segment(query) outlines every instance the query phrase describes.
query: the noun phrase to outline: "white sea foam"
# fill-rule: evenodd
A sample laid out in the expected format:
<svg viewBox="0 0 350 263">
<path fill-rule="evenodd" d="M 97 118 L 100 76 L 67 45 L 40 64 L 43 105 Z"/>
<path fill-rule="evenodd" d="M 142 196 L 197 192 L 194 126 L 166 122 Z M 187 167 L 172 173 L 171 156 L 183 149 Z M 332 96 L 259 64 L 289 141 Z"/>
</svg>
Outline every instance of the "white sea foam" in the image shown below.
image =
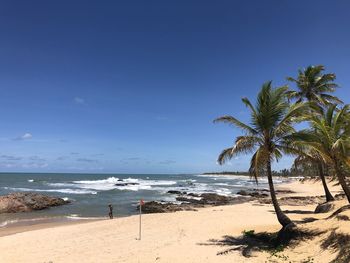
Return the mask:
<svg viewBox="0 0 350 263">
<path fill-rule="evenodd" d="M 145 185 L 126 185 L 124 186 L 116 186 L 115 189 L 127 191 L 132 191 L 147 190 L 151 190 L 151 189 L 153 190 L 151 186 Z"/>
<path fill-rule="evenodd" d="M 196 179 L 186 179 L 182 180 L 179 180 L 180 182 L 193 183 L 197 181 Z"/>
<path fill-rule="evenodd" d="M 110 177 L 106 179 L 96 180 L 85 180 L 77 181 L 73 181 L 73 183 L 80 184 L 115 184 L 119 182 L 120 182 L 119 178 L 114 177 Z"/>
<path fill-rule="evenodd" d="M 85 189 L 91 189 L 99 191 L 106 191 L 115 189 L 122 190 L 130 191 L 147 190 L 153 190 L 151 186 L 161 186 L 174 185 L 178 182 L 174 181 L 162 180 L 145 180 L 141 179 L 133 178 L 120 179 L 115 177 L 108 177 L 110 178 L 99 180 L 88 180 L 74 181 L 71 183 L 66 184 L 60 183 L 55 183 L 50 185 L 55 186 L 61 186 L 65 185 L 71 187 L 75 187 Z"/>
<path fill-rule="evenodd" d="M 18 188 L 4 187 L 2 188 L 7 189 L 15 191 L 19 191 L 34 192 L 54 192 L 70 194 L 97 194 L 97 192 L 95 191 L 80 189 L 41 189 L 23 188 Z"/>
<path fill-rule="evenodd" d="M 34 179 L 30 179 L 26 180 L 29 182 L 34 182 Z"/>
<path fill-rule="evenodd" d="M 33 218 L 19 219 L 15 219 L 7 220 L 3 222 L 0 223 L 0 227 L 6 227 L 6 226 L 22 222 L 35 222 L 45 220 L 48 218 L 44 218 L 38 217 L 40 218 Z"/>
<path fill-rule="evenodd" d="M 8 225 L 10 223 L 7 221 L 2 222 L 0 223 L 0 227 L 4 227 Z"/>
<path fill-rule="evenodd" d="M 227 195 L 225 196 L 230 195 L 232 194 L 231 190 L 224 188 L 218 188 L 220 189 L 216 189 L 215 192 L 220 195 Z"/>
<path fill-rule="evenodd" d="M 72 220 L 94 220 L 105 219 L 108 217 L 83 217 L 77 214 L 72 214 L 68 216 L 65 216 L 65 218 Z"/>
</svg>

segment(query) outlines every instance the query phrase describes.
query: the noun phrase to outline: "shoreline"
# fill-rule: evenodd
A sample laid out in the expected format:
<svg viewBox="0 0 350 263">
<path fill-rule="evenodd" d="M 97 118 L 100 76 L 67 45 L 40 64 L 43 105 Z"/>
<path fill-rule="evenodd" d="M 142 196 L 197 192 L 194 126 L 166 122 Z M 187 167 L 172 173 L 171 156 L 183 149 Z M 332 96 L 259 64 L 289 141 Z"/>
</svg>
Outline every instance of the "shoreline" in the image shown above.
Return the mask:
<svg viewBox="0 0 350 263">
<path fill-rule="evenodd" d="M 10 216 L 7 221 L 3 222 L 5 225 L 0 227 L 0 237 L 6 236 L 29 231 L 49 228 L 62 226 L 69 225 L 73 225 L 97 221 L 110 220 L 108 217 L 77 217 L 62 215 L 63 216 L 45 217 L 31 217 L 19 219 L 13 219 L 12 220 Z M 235 194 L 230 204 L 222 205 L 203 205 L 203 207 L 198 207 L 194 204 L 188 204 L 191 209 L 187 210 L 186 209 L 173 212 L 164 212 L 167 213 L 177 213 L 183 211 L 199 210 L 209 208 L 213 208 L 221 206 L 229 206 L 252 202 L 254 200 L 248 196 L 239 195 Z M 136 214 L 132 215 L 123 215 L 115 216 L 114 220 L 115 219 L 122 218 L 126 218 L 134 216 L 138 216 L 137 212 Z M 247 188 L 243 191 L 250 190 L 254 191 L 261 190 L 258 185 L 250 188 Z M 292 182 L 283 182 L 285 183 L 275 184 L 283 188 L 284 185 L 287 185 Z M 235 177 L 240 176 L 247 176 L 245 175 L 228 175 L 224 174 L 223 176 Z M 162 212 L 158 213 L 143 213 L 146 214 L 162 214 Z M 296 180 L 295 178 L 291 178 L 291 180 Z M 213 176 L 217 176 L 217 174 L 213 174 Z"/>
<path fill-rule="evenodd" d="M 30 222 L 24 222 L 22 221 L 27 221 L 29 220 L 24 220 L 17 223 L 17 222 L 12 224 L 8 226 L 4 226 L 0 228 L 0 238 L 2 237 L 16 234 L 35 230 L 39 230 L 43 229 L 52 228 L 63 226 L 81 224 L 92 222 L 107 220 L 105 219 L 76 219 L 72 220 L 61 218 L 49 218 L 45 219 L 36 219 Z M 33 224 L 34 221 L 38 221 L 34 223 Z"/>
</svg>

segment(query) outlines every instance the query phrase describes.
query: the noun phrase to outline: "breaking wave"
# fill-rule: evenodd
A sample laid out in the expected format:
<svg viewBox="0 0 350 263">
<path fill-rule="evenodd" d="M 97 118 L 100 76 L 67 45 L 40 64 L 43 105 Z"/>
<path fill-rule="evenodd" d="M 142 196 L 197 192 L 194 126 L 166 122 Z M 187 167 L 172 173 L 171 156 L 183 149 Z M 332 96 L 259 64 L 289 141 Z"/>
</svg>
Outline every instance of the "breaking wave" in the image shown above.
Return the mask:
<svg viewBox="0 0 350 263">
<path fill-rule="evenodd" d="M 41 189 L 23 188 L 18 188 L 8 187 L 4 187 L 4 189 L 6 189 L 16 191 L 35 192 L 53 192 L 69 194 L 97 194 L 97 192 L 96 191 L 80 189 L 68 189 L 70 188 L 62 189 Z"/>
</svg>

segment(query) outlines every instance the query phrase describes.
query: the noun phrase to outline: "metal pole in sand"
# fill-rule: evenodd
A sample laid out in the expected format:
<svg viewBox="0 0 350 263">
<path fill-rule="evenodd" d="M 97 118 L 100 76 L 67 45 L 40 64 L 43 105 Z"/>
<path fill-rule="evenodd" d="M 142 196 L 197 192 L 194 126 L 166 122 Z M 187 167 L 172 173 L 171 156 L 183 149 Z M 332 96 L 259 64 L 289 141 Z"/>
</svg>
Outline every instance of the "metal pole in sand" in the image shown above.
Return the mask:
<svg viewBox="0 0 350 263">
<path fill-rule="evenodd" d="M 142 214 L 142 205 L 144 204 L 143 199 L 140 200 L 139 211 L 139 240 L 141 240 L 141 230 Z"/>
</svg>

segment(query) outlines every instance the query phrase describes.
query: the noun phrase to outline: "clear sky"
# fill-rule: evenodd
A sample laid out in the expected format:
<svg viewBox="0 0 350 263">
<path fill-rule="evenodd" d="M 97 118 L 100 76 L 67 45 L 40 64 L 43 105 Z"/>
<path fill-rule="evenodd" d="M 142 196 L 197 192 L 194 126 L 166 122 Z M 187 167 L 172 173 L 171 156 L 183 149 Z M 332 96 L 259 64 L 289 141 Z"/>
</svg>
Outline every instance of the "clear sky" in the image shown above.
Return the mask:
<svg viewBox="0 0 350 263">
<path fill-rule="evenodd" d="M 296 76 L 297 69 L 313 64 L 324 64 L 329 72 L 335 72 L 342 87 L 337 93 L 345 102 L 350 102 L 350 93 L 347 86 L 350 82 L 350 2 L 322 0 L 296 1 L 271 0 L 241 1 L 226 0 L 218 1 L 194 0 L 174 1 L 2 1 L 0 11 L 0 171 L 162 173 L 180 173 L 225 170 L 247 170 L 250 157 L 238 157 L 221 168 L 215 162 L 221 149 L 229 146 L 240 131 L 222 124 L 213 124 L 212 120 L 220 115 L 231 114 L 247 122 L 248 114 L 240 99 L 245 96 L 254 99 L 263 82 L 273 80 L 275 85 L 285 84 L 285 76 Z M 274 168 L 278 169 L 290 166 L 290 159 L 284 159 Z"/>
</svg>

